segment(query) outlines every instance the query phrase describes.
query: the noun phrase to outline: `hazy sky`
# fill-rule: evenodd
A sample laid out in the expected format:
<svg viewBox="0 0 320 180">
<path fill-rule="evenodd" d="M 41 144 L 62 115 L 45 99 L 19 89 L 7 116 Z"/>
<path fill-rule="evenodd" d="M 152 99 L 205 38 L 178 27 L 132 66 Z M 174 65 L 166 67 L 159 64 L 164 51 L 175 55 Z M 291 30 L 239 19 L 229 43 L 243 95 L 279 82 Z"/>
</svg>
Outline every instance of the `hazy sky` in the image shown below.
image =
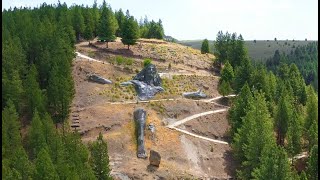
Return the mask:
<svg viewBox="0 0 320 180">
<path fill-rule="evenodd" d="M 275 37 L 279 40 L 286 39 L 304 40 L 306 38 L 310 40 L 318 40 L 318 0 L 107 0 L 106 2 L 111 5 L 113 10 L 121 8 L 125 11 L 129 9 L 131 15 L 134 15 L 138 21 L 147 14 L 149 20 L 154 19 L 157 21 L 160 17 L 163 23 L 166 35 L 172 36 L 180 40 L 202 39 L 206 38 L 214 40 L 219 30 L 233 32 L 241 33 L 245 40 L 251 40 L 255 39 L 259 40 L 274 39 Z M 2 0 L 3 8 L 26 6 L 31 7 L 39 6 L 45 0 Z M 61 0 L 61 3 L 66 2 L 69 7 L 72 3 L 88 5 L 91 6 L 95 0 Z M 46 0 L 46 4 L 55 4 L 59 0 Z M 103 0 L 97 0 L 97 4 L 101 5 Z"/>
</svg>

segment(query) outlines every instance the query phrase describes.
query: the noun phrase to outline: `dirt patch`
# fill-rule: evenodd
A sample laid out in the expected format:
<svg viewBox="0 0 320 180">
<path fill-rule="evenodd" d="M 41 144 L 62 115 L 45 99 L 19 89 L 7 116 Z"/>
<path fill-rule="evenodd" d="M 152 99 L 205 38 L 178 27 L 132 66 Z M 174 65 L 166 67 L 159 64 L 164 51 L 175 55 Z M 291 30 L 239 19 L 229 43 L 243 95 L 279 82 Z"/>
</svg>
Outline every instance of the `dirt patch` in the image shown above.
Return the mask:
<svg viewBox="0 0 320 180">
<path fill-rule="evenodd" d="M 228 112 L 224 111 L 226 112 L 221 112 L 204 116 L 194 119 L 183 124 L 177 127 L 186 130 L 189 132 L 193 133 L 210 138 L 224 141 L 228 141 L 229 137 L 227 133 L 230 127 L 230 125 L 229 125 L 226 117 Z"/>
</svg>

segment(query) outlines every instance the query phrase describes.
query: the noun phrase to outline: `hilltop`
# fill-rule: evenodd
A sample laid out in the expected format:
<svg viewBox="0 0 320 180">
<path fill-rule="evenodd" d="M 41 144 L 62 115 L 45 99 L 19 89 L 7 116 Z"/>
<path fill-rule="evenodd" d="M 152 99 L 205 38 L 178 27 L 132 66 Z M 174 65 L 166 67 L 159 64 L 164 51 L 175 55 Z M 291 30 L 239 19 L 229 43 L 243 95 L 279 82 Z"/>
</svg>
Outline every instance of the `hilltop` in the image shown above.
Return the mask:
<svg viewBox="0 0 320 180">
<path fill-rule="evenodd" d="M 118 39 L 110 44 L 107 50 L 104 43 L 94 41 L 90 46 L 87 41 L 76 44 L 76 50 L 84 56 L 76 56 L 73 65 L 73 77 L 75 82 L 76 92 L 72 105 L 72 112 L 70 116 L 70 123 L 74 122 L 75 116 L 79 123 L 79 131 L 82 135 L 83 142 L 94 141 L 101 131 L 108 142 L 111 168 L 113 176 L 120 178 L 150 179 L 157 178 L 209 178 L 226 178 L 234 176 L 235 163 L 230 153 L 231 147 L 227 144 L 223 144 L 228 138 L 227 132 L 229 128 L 225 106 L 218 101 L 220 95 L 217 91 L 218 78 L 210 72 L 214 56 L 210 54 L 202 54 L 197 50 L 174 43 L 151 39 L 140 39 L 138 44 L 128 50 Z M 137 103 L 133 87 L 123 87 L 118 84 L 130 79 L 143 68 L 142 61 L 146 58 L 151 58 L 163 80 L 164 93 L 157 94 L 153 100 Z M 139 107 L 144 108 L 147 112 L 147 125 L 152 122 L 156 127 L 156 140 L 152 141 L 150 137 L 150 131 L 146 130 L 145 143 L 147 155 L 151 149 L 159 152 L 162 158 L 160 167 L 154 172 L 147 168 L 150 161 L 136 158 L 136 144 L 134 131 L 133 110 Z M 202 89 L 212 100 L 202 101 L 182 98 L 182 93 L 198 90 Z M 93 73 L 97 74 L 114 82 L 109 85 L 103 85 L 87 81 L 87 75 Z M 218 140 L 212 142 L 201 138 L 203 137 Z M 176 122 L 175 127 L 170 128 L 166 126 Z M 85 55 L 89 56 L 98 61 L 90 61 Z M 190 118 L 185 124 L 180 122 Z M 125 62 L 118 63 L 122 57 Z M 171 64 L 171 68 L 167 67 Z"/>
</svg>

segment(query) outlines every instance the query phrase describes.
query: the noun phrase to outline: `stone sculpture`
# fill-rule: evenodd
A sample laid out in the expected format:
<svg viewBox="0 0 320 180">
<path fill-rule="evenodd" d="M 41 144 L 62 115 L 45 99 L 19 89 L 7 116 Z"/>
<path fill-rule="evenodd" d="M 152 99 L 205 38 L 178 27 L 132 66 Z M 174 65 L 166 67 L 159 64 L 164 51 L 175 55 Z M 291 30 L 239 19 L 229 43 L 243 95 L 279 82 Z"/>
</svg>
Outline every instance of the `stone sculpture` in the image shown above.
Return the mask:
<svg viewBox="0 0 320 180">
<path fill-rule="evenodd" d="M 148 85 L 155 86 L 161 86 L 162 84 L 161 79 L 158 73 L 157 74 L 156 66 L 152 64 L 149 64 L 149 65 L 142 69 L 133 79 L 134 80 L 136 80 L 144 82 Z"/>
<path fill-rule="evenodd" d="M 161 86 L 161 79 L 158 73 L 157 72 L 156 67 L 152 64 L 151 64 L 147 66 L 133 78 L 134 79 L 120 84 L 120 85 L 125 86 L 132 85 L 134 86 L 138 96 L 139 101 L 140 100 L 148 100 L 154 97 L 157 93 L 165 91 L 164 90 Z"/>
<path fill-rule="evenodd" d="M 147 158 L 147 156 L 144 145 L 144 131 L 146 124 L 146 112 L 144 109 L 140 108 L 139 108 L 134 111 L 134 119 L 136 128 L 137 136 L 137 142 L 138 146 L 137 157 L 140 158 Z"/>
<path fill-rule="evenodd" d="M 183 93 L 183 96 L 187 98 L 196 99 L 206 98 L 207 97 L 206 94 L 205 94 L 200 90 L 199 90 L 195 92 L 189 92 Z"/>
<path fill-rule="evenodd" d="M 94 74 L 93 75 L 89 75 L 88 79 L 94 82 L 96 82 L 102 84 L 112 84 L 112 81 L 109 80 Z"/>
</svg>

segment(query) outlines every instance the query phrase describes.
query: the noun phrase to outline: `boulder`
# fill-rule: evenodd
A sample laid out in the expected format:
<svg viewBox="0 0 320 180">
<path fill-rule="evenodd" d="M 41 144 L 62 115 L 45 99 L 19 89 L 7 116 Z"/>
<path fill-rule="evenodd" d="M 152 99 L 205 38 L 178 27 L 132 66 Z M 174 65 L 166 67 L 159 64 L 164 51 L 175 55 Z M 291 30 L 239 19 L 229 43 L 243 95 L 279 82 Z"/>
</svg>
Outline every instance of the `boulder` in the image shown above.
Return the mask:
<svg viewBox="0 0 320 180">
<path fill-rule="evenodd" d="M 159 153 L 153 150 L 150 150 L 150 154 L 149 158 L 150 164 L 151 165 L 158 167 L 159 167 L 161 161 L 161 157 Z"/>
</svg>

